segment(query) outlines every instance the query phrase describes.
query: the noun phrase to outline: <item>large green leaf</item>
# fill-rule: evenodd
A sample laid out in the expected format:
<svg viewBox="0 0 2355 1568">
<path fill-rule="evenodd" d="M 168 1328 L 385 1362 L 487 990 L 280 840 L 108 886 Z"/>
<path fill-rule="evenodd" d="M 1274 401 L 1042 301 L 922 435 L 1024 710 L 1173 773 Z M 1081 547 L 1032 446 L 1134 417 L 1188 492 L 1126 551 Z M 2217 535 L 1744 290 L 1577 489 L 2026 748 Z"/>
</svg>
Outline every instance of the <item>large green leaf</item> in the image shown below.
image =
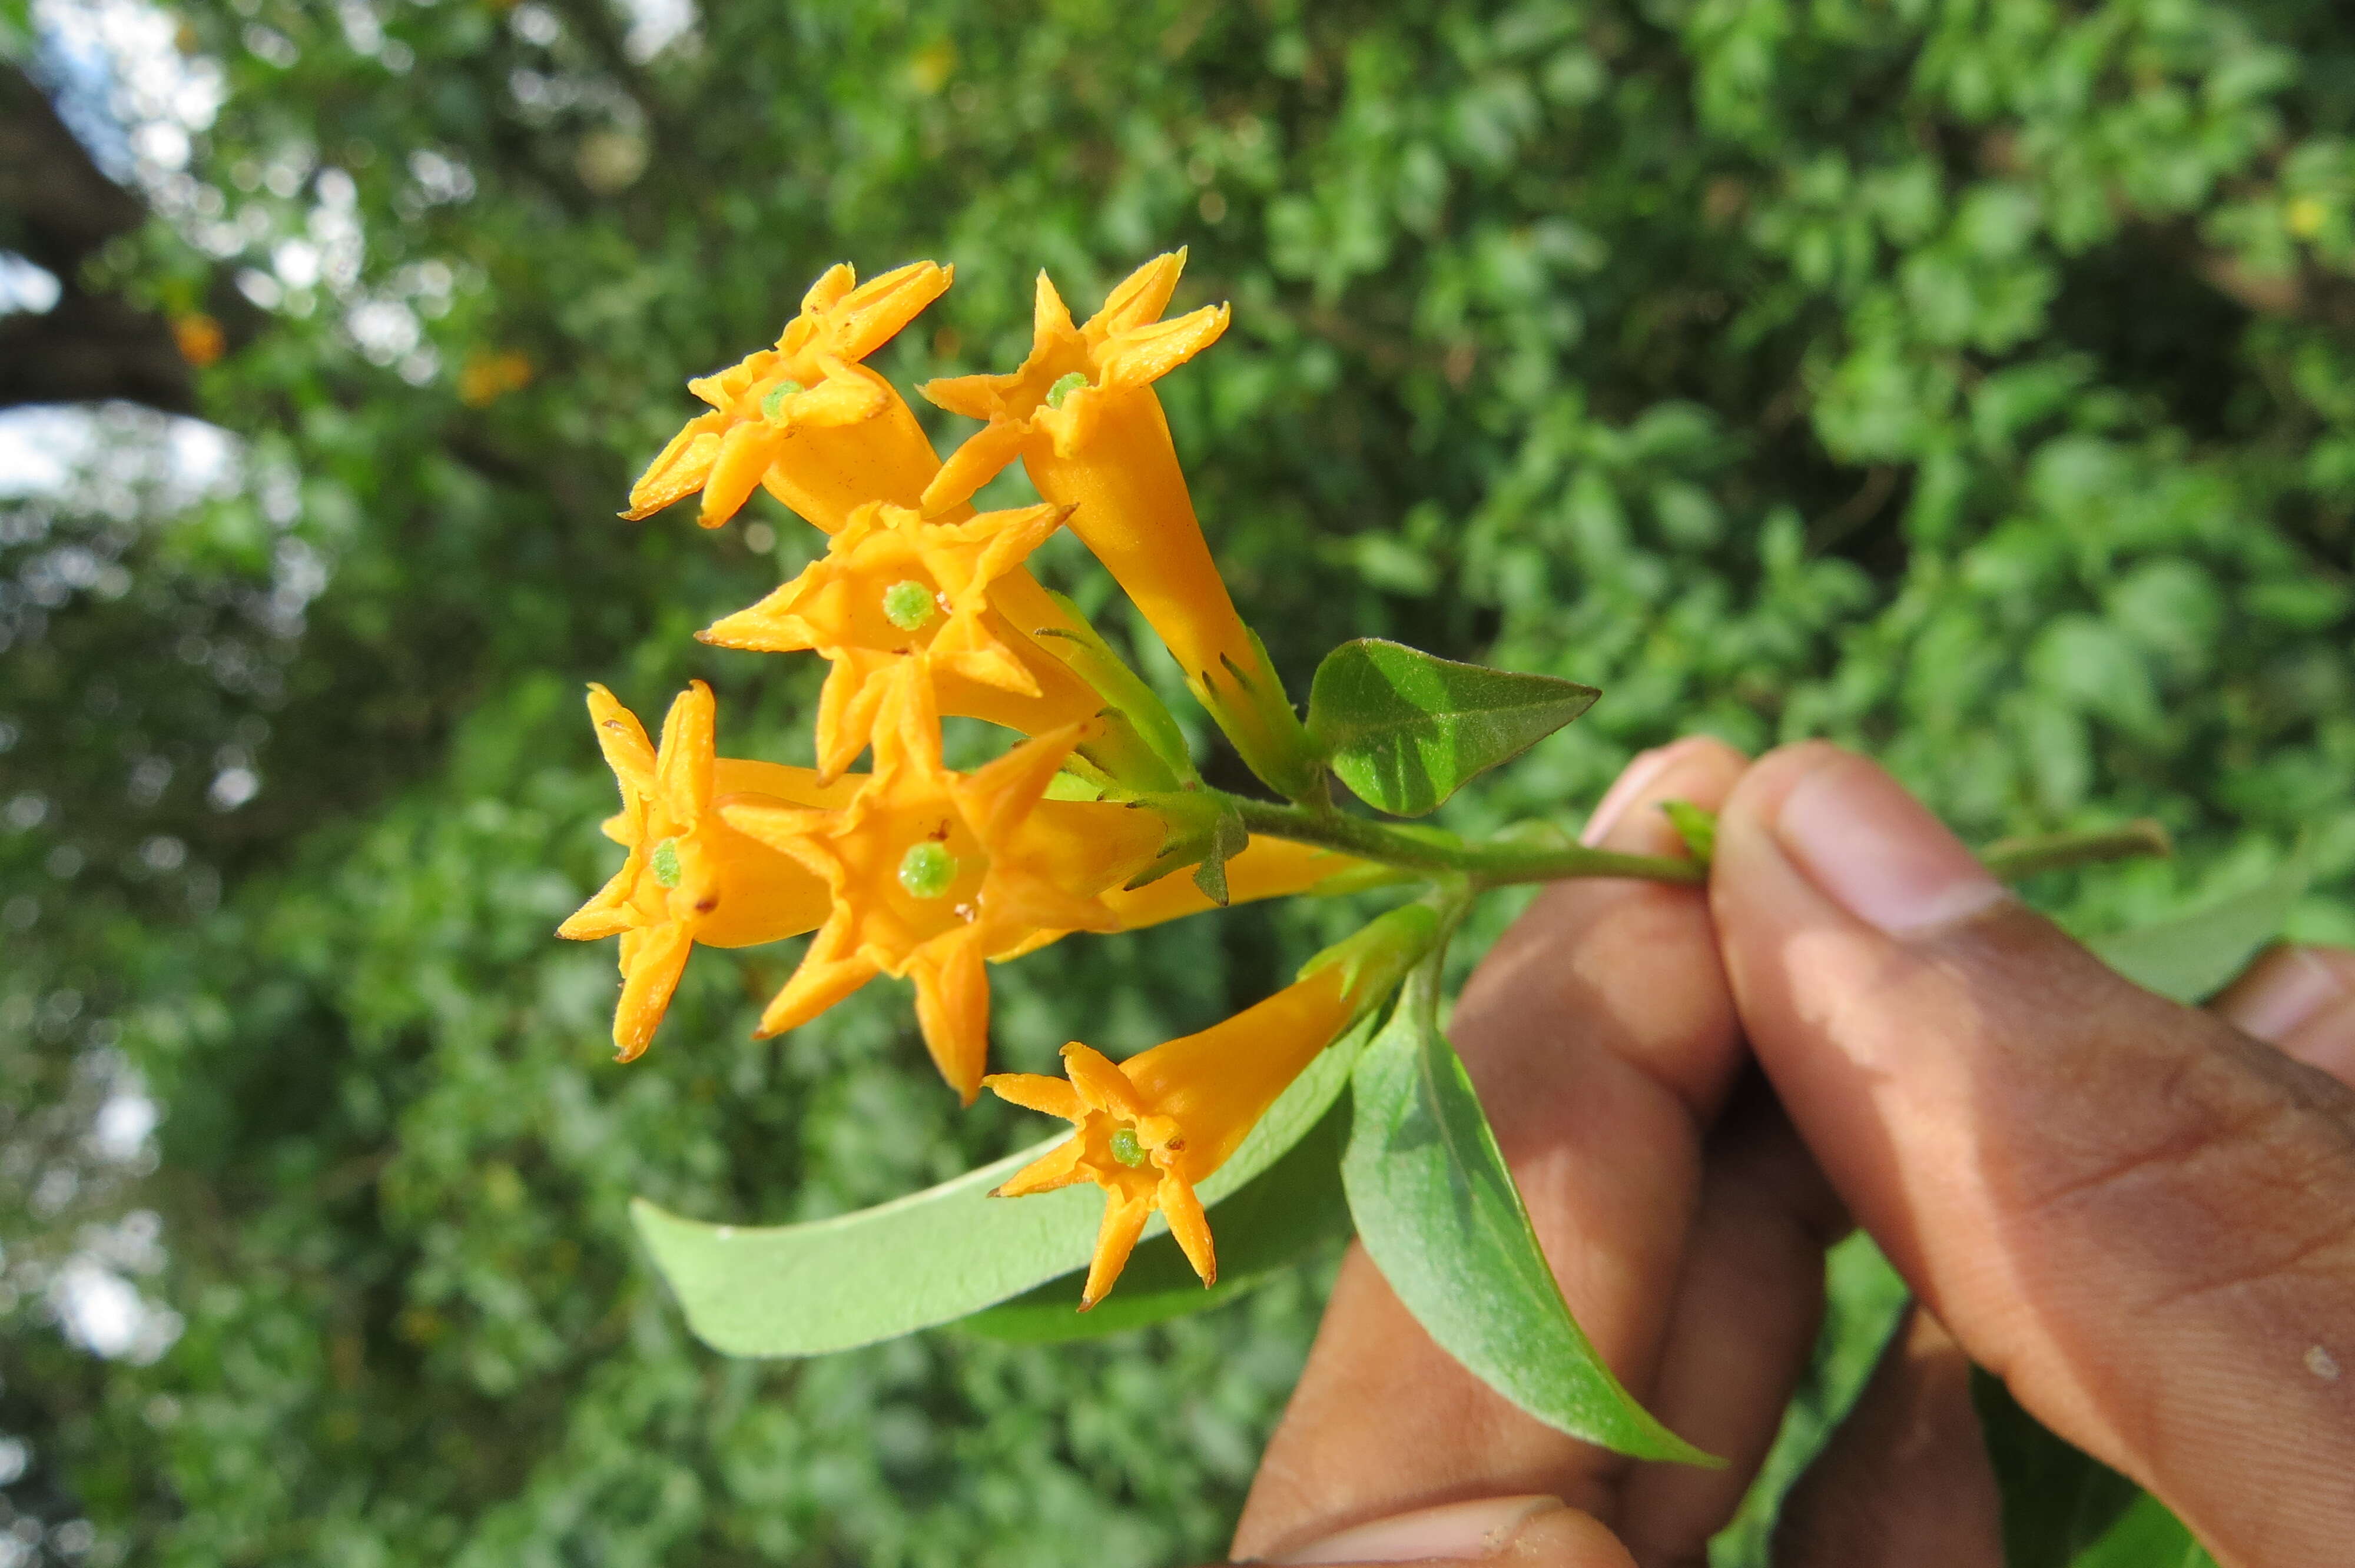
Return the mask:
<svg viewBox="0 0 2355 1568">
<path fill-rule="evenodd" d="M 1443 659 L 1392 641 L 1365 639 L 1344 643 L 1326 658 L 1314 676 L 1307 724 L 1312 739 L 1349 789 L 1380 810 L 1409 817 L 1429 813 L 1470 779 L 1518 755 L 1540 739 L 1580 716 L 1601 694 L 1593 689 L 1550 676 L 1503 672 Z"/>
<path fill-rule="evenodd" d="M 2202 1001 L 2229 984 L 2279 933 L 2290 908 L 2305 892 L 2309 875 L 2301 861 L 2294 859 L 2264 884 L 2181 918 L 2087 940 L 2087 946 L 2113 968 L 2148 990 L 2186 1003 Z"/>
<path fill-rule="evenodd" d="M 1113 1293 L 1086 1314 L 1074 1311 L 1085 1270 L 1073 1270 L 1021 1296 L 964 1319 L 958 1327 L 997 1339 L 1027 1344 L 1102 1337 L 1214 1307 L 1264 1283 L 1327 1240 L 1348 1234 L 1351 1224 L 1337 1166 L 1348 1136 L 1349 1112 L 1345 1103 L 1333 1106 L 1311 1131 L 1270 1168 L 1217 1208 L 1214 1227 L 1218 1283 L 1206 1290 L 1171 1236 L 1164 1234 L 1137 1246 Z"/>
<path fill-rule="evenodd" d="M 1398 1296 L 1437 1342 L 1476 1375 L 1526 1412 L 1570 1435 L 1636 1457 L 1718 1464 L 1660 1425 L 1622 1387 L 1572 1319 L 1471 1084 L 1453 1047 L 1418 1009 L 1402 1001 L 1390 1023 L 1362 1054 L 1353 1077 L 1353 1129 L 1341 1170 L 1351 1212 L 1363 1244 Z"/>
<path fill-rule="evenodd" d="M 745 1356 L 806 1356 L 855 1347 L 964 1318 L 1084 1266 L 1103 1213 L 1101 1194 L 1089 1185 L 1005 1201 L 989 1198 L 991 1189 L 1060 1139 L 1052 1139 L 940 1185 L 868 1210 L 801 1224 L 768 1227 L 714 1224 L 677 1216 L 641 1198 L 632 1205 L 635 1226 L 698 1336 L 718 1351 Z M 1216 1205 L 1267 1169 L 1318 1123 L 1346 1083 L 1365 1032 L 1362 1026 L 1326 1051 L 1284 1093 L 1227 1162 L 1199 1189 L 1205 1205 Z M 1166 1234 L 1166 1224 L 1156 1215 L 1148 1234 Z"/>
</svg>

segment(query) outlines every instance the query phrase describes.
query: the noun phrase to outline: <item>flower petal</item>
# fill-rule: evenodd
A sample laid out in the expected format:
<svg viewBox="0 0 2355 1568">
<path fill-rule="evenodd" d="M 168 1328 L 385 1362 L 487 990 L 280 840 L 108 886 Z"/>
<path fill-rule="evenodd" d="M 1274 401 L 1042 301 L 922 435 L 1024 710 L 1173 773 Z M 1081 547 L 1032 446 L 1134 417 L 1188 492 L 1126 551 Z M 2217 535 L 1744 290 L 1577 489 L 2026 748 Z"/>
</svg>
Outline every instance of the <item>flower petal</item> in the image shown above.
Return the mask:
<svg viewBox="0 0 2355 1568">
<path fill-rule="evenodd" d="M 603 684 L 590 683 L 588 704 L 600 749 L 623 788 L 625 805 L 654 794 L 657 756 L 639 720 Z"/>
<path fill-rule="evenodd" d="M 779 445 L 779 435 L 762 422 L 736 423 L 721 439 L 704 482 L 703 503 L 697 521 L 705 528 L 718 527 L 731 518 L 759 484 Z"/>
<path fill-rule="evenodd" d="M 979 944 L 969 928 L 935 940 L 910 971 L 916 991 L 916 1012 L 921 1033 L 937 1067 L 965 1105 L 970 1105 L 979 1093 L 986 1063 L 990 1004 L 989 985 Z"/>
<path fill-rule="evenodd" d="M 1199 310 L 1173 321 L 1149 325 L 1106 341 L 1093 354 L 1100 385 L 1109 389 L 1142 387 L 1158 379 L 1214 343 L 1224 333 L 1231 318 L 1231 306 L 1221 304 Z"/>
<path fill-rule="evenodd" d="M 686 925 L 672 921 L 657 927 L 639 928 L 624 933 L 621 960 L 623 982 L 616 1012 L 613 1035 L 619 1061 L 629 1062 L 643 1054 L 658 1028 L 694 943 Z"/>
<path fill-rule="evenodd" d="M 996 420 L 973 435 L 953 451 L 923 490 L 921 503 L 926 514 L 937 514 L 961 505 L 1021 454 L 1029 439 L 1020 424 Z M 932 383 L 923 389 L 927 397 L 941 402 L 933 394 L 942 383 Z"/>
<path fill-rule="evenodd" d="M 994 1197 L 1018 1197 L 1064 1187 L 1090 1178 L 1082 1162 L 1086 1148 L 1084 1139 L 1074 1136 L 1012 1176 L 992 1192 Z M 993 1081 L 986 1078 L 985 1083 L 995 1086 Z"/>
<path fill-rule="evenodd" d="M 808 1022 L 853 993 L 875 976 L 877 969 L 872 960 L 855 955 L 838 957 L 820 955 L 826 941 L 826 931 L 823 929 L 791 978 L 764 1009 L 754 1036 L 764 1039 Z"/>
<path fill-rule="evenodd" d="M 1069 1078 L 1079 1097 L 1089 1105 L 1106 1113 L 1134 1120 L 1146 1114 L 1146 1108 L 1131 1080 L 1108 1058 L 1079 1041 L 1069 1042 L 1060 1053 Z"/>
<path fill-rule="evenodd" d="M 680 831 L 691 828 L 698 821 L 710 798 L 715 758 L 716 704 L 709 685 L 698 679 L 674 702 L 665 720 L 656 768 L 662 809 Z"/>
<path fill-rule="evenodd" d="M 983 1078 L 983 1086 L 1008 1102 L 1031 1110 L 1079 1123 L 1088 1115 L 1089 1107 L 1068 1080 L 1040 1074 L 993 1074 Z"/>
<path fill-rule="evenodd" d="M 1139 1238 L 1151 1207 L 1150 1200 L 1144 1197 L 1125 1197 L 1108 1189 L 1106 1207 L 1082 1295 L 1080 1310 L 1085 1311 L 1103 1299 L 1116 1282 Z"/>
<path fill-rule="evenodd" d="M 1173 1236 L 1206 1287 L 1217 1282 L 1217 1268 L 1211 1234 L 1202 1205 L 1189 1182 L 1176 1172 L 1164 1172 L 1156 1194 L 1158 1205 L 1167 1217 Z"/>
<path fill-rule="evenodd" d="M 827 311 L 833 331 L 832 350 L 846 359 L 862 360 L 901 330 L 952 285 L 954 271 L 927 260 L 896 268 L 858 287 Z"/>
<path fill-rule="evenodd" d="M 1110 291 L 1103 305 L 1086 325 L 1090 338 L 1128 332 L 1158 319 L 1168 305 L 1187 260 L 1188 250 L 1183 247 L 1146 261 Z"/>
<path fill-rule="evenodd" d="M 702 488 L 719 447 L 720 433 L 729 422 L 724 415 L 714 412 L 695 417 L 671 440 L 633 485 L 623 518 L 635 522 Z"/>
</svg>

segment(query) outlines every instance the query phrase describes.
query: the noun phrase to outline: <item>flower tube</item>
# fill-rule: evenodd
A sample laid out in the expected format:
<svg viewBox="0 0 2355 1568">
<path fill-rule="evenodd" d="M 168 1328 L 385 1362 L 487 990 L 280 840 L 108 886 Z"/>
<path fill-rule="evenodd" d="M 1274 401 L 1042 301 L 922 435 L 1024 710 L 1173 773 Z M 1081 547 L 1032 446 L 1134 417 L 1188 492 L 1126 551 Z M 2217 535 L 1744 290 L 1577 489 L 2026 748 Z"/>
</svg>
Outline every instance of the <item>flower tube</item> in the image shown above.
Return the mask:
<svg viewBox="0 0 2355 1568">
<path fill-rule="evenodd" d="M 1173 321 L 1160 321 L 1185 262 L 1182 249 L 1150 261 L 1114 289 L 1099 313 L 1079 327 L 1044 272 L 1038 281 L 1032 352 L 1015 373 L 937 379 L 922 389 L 935 405 L 987 423 L 949 459 L 925 492 L 926 508 L 937 512 L 962 502 L 1018 455 L 1042 497 L 1075 508 L 1069 524 L 1101 560 L 1176 656 L 1189 683 L 1254 770 L 1288 796 L 1304 795 L 1321 780 L 1321 768 L 1259 641 L 1241 619 L 1209 552 L 1153 383 L 1216 341 L 1229 323 L 1228 306 L 1206 307 Z"/>
<path fill-rule="evenodd" d="M 693 944 L 741 948 L 812 930 L 826 918 L 832 900 L 825 883 L 798 863 L 733 829 L 712 809 L 715 794 L 751 793 L 805 809 L 845 806 L 857 793 L 858 780 L 823 785 L 809 769 L 715 757 L 715 703 L 709 687 L 698 680 L 677 699 L 665 721 L 658 751 L 634 715 L 601 685 L 590 686 L 589 705 L 600 746 L 620 785 L 624 810 L 603 824 L 606 834 L 629 851 L 623 868 L 558 930 L 560 937 L 582 941 L 620 935 L 623 986 L 613 1031 L 619 1058 L 626 1062 L 643 1054 L 661 1022 Z"/>
<path fill-rule="evenodd" d="M 1222 1165 L 1292 1081 L 1358 1016 L 1378 1003 L 1429 947 L 1437 921 L 1428 906 L 1414 906 L 1388 914 L 1305 967 L 1297 981 L 1265 1001 L 1203 1032 L 1165 1043 L 1117 1065 L 1076 1040 L 1062 1048 L 1068 1080 L 1030 1074 L 992 1074 L 982 1083 L 1005 1100 L 1073 1122 L 1073 1137 L 1002 1183 L 996 1195 L 1016 1197 L 1092 1181 L 1106 1192 L 1105 1208 L 1080 1305 L 1084 1311 L 1102 1299 L 1117 1279 L 1154 1210 L 1163 1213 L 1181 1250 L 1207 1287 L 1218 1277 L 1211 1232 L 1196 1188 Z"/>
</svg>

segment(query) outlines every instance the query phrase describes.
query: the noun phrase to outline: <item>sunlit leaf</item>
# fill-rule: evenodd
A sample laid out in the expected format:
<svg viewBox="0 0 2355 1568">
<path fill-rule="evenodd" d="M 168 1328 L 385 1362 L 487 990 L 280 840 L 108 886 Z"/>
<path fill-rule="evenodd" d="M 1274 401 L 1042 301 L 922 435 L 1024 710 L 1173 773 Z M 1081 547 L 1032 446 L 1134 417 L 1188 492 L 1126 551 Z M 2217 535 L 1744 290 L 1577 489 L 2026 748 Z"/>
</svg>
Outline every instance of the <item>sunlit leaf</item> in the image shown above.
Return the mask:
<svg viewBox="0 0 2355 1568">
<path fill-rule="evenodd" d="M 2214 994 L 2235 979 L 2280 932 L 2287 914 L 2306 889 L 2309 876 L 2302 863 L 2295 859 L 2265 883 L 2184 917 L 2087 940 L 2086 945 L 2113 968 L 2145 988 L 2179 1001 L 2196 1002 Z"/>
<path fill-rule="evenodd" d="M 1516 1405 L 1562 1432 L 1633 1457 L 1712 1465 L 1718 1462 L 1661 1426 L 1618 1383 L 1569 1312 L 1468 1077 L 1450 1044 L 1412 1007 L 1401 1002 L 1391 1022 L 1364 1052 L 1353 1077 L 1353 1128 L 1342 1171 L 1352 1214 L 1365 1246 L 1400 1298 L 1443 1348 Z"/>
<path fill-rule="evenodd" d="M 1345 784 L 1368 803 L 1398 816 L 1421 816 L 1433 810 L 1468 779 L 1509 759 L 1586 711 L 1601 694 L 1593 688 L 1545 675 L 1509 673 L 1449 661 L 1394 642 L 1363 638 L 1343 644 L 1326 658 L 1314 677 L 1307 723 L 1310 735 Z"/>
</svg>

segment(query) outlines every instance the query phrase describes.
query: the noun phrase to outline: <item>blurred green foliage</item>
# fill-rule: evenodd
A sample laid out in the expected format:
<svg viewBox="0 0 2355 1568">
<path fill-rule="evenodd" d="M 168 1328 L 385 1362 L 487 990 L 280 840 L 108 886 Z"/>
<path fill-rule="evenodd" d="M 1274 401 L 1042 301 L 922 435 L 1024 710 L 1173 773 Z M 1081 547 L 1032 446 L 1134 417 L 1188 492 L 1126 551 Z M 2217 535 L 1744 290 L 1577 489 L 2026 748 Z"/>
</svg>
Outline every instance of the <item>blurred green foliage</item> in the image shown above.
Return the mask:
<svg viewBox="0 0 2355 1568">
<path fill-rule="evenodd" d="M 691 410 L 679 384 L 766 341 L 827 262 L 954 261 L 956 288 L 875 363 L 901 384 L 1017 359 L 1039 266 L 1082 307 L 1146 255 L 1191 247 L 1179 307 L 1231 298 L 1234 329 L 1164 393 L 1214 544 L 1296 695 L 1333 642 L 1369 634 L 1603 687 L 1593 714 L 1442 815 L 1455 827 L 1581 812 L 1631 749 L 1700 726 L 1753 747 L 1820 733 L 1874 749 L 1973 837 L 2158 817 L 2185 854 L 2035 890 L 2086 929 L 2110 928 L 2254 882 L 2303 835 L 2318 880 L 2296 919 L 2308 935 L 2355 938 L 2355 21 L 2322 0 L 1529 0 L 1529 4 L 849 3 L 707 6 L 670 39 L 603 0 L 240 0 L 181 12 L 180 47 L 223 68 L 227 98 L 144 236 L 109 249 L 90 279 L 186 314 L 254 271 L 201 403 L 244 442 L 240 483 L 199 500 L 49 498 L 0 506 L 0 1210 L 9 1275 L 0 1425 L 36 1447 L 17 1506 L 97 1525 L 96 1557 L 165 1564 L 1143 1564 L 1215 1556 L 1314 1326 L 1315 1271 L 1208 1316 L 1077 1349 L 1009 1347 L 945 1333 L 804 1365 L 730 1364 L 690 1343 L 626 1232 L 632 1193 L 687 1213 L 782 1221 L 880 1201 L 1036 1136 L 1003 1109 L 955 1113 L 888 985 L 779 1044 L 745 1037 L 792 953 L 700 951 L 653 1053 L 625 1071 L 606 1060 L 613 955 L 548 935 L 612 865 L 595 825 L 611 799 L 578 699 L 592 677 L 651 716 L 690 675 L 717 685 L 725 749 L 794 761 L 815 687 L 805 662 L 705 650 L 688 635 L 807 557 L 814 535 L 763 500 L 719 532 L 613 519 L 630 476 Z M 1071 1034 L 1124 1052 L 1251 1001 L 1331 927 L 1331 912 L 1243 910 L 1138 938 L 1074 938 L 998 974 L 1001 1056 L 1034 1067 Z M 131 1207 L 158 1213 L 169 1261 L 140 1285 L 185 1320 L 160 1360 L 97 1361 L 59 1340 L 41 1275 Z M 129 1071 L 162 1107 L 152 1175 L 90 1153 L 75 1129 Z M 1068 547 L 1041 571 L 1094 609 L 1103 578 Z M 1853 1385 L 1865 1310 L 1827 1365 Z M 1757 1561 L 1756 1520 L 1722 1553 Z"/>
</svg>

